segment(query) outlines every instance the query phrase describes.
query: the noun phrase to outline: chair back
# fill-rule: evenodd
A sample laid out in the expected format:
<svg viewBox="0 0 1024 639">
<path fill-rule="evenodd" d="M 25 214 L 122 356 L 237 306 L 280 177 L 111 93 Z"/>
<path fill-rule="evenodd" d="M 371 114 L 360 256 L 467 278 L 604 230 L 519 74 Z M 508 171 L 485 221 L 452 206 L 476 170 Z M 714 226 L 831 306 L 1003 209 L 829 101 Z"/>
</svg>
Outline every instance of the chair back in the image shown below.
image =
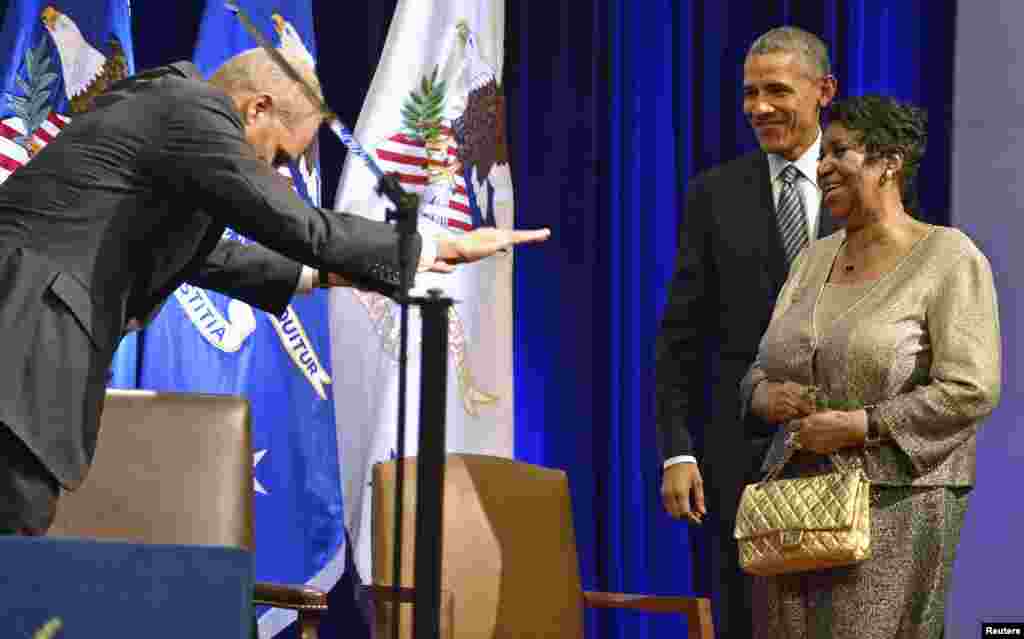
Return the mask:
<svg viewBox="0 0 1024 639">
<path fill-rule="evenodd" d="M 452 594 L 454 636 L 480 638 L 558 637 L 577 638 L 583 637 L 583 601 L 566 473 L 503 458 L 467 454 L 449 454 L 446 459 L 444 490 L 442 589 Z M 372 519 L 373 583 L 379 585 L 391 585 L 396 460 L 374 466 Z M 406 458 L 404 471 L 402 576 L 404 586 L 413 586 L 416 458 Z M 390 632 L 390 606 L 377 605 L 377 633 Z M 411 637 L 411 615 L 403 610 L 402 637 Z"/>
<path fill-rule="evenodd" d="M 252 550 L 252 458 L 250 448 L 250 413 L 248 400 L 234 396 L 110 390 L 106 395 L 96 453 L 89 475 L 76 491 L 62 493 L 51 535 L 130 541 L 142 543 L 233 546 Z"/>
</svg>

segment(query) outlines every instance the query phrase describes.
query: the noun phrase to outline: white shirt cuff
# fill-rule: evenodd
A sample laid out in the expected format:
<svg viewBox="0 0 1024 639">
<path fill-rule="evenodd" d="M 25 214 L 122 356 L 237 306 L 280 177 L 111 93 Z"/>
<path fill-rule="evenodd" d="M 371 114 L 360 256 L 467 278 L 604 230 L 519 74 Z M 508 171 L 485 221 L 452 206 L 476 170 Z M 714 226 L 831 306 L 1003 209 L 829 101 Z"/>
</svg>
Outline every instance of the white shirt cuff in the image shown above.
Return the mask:
<svg viewBox="0 0 1024 639">
<path fill-rule="evenodd" d="M 681 463 L 698 463 L 695 457 L 691 455 L 678 455 L 666 459 L 663 464 L 663 469 L 666 469 L 671 466 Z"/>
<path fill-rule="evenodd" d="M 308 294 L 314 289 L 316 280 L 318 275 L 318 271 L 304 264 L 297 283 L 295 294 Z"/>
</svg>

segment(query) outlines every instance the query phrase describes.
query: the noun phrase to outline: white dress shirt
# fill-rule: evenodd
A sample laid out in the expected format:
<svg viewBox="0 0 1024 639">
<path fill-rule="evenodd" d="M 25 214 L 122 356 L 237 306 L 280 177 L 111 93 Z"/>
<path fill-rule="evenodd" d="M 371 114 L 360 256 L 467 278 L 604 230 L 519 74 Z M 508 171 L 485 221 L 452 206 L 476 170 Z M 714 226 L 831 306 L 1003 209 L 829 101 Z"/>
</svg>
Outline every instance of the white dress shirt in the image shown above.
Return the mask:
<svg viewBox="0 0 1024 639">
<path fill-rule="evenodd" d="M 817 183 L 817 168 L 821 145 L 821 133 L 820 128 L 813 144 L 793 163 L 778 154 L 767 154 L 774 203 L 777 208 L 782 186 L 781 173 L 790 163 L 797 167 L 797 177 L 795 181 L 797 192 L 803 204 L 807 219 L 807 236 L 810 242 L 816 241 L 822 195 Z M 664 468 L 680 463 L 697 463 L 693 455 L 678 455 L 666 459 L 663 464 Z"/>
</svg>

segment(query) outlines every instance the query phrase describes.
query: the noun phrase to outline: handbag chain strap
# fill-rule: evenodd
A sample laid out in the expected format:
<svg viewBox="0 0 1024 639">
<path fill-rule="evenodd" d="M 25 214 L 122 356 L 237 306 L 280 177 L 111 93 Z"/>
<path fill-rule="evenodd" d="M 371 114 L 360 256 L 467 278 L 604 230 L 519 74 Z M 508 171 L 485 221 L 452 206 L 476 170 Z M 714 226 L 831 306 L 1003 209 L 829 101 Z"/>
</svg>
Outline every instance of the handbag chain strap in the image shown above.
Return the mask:
<svg viewBox="0 0 1024 639">
<path fill-rule="evenodd" d="M 795 429 L 789 429 L 786 436 L 785 452 L 780 460 L 771 468 L 767 472 L 759 484 L 774 480 L 781 472 L 786 463 L 790 461 L 793 456 L 799 449 L 796 445 L 796 436 L 798 431 Z M 827 454 L 834 467 L 841 473 L 847 473 L 856 470 L 856 466 L 852 467 L 836 452 Z"/>
</svg>

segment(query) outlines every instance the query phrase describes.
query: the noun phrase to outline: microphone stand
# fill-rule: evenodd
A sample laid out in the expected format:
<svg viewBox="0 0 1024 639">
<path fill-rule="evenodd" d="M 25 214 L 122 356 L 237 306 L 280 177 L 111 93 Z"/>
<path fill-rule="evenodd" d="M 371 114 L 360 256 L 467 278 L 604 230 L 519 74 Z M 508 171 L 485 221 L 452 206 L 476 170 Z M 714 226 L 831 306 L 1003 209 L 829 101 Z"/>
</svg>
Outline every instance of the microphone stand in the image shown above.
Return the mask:
<svg viewBox="0 0 1024 639">
<path fill-rule="evenodd" d="M 391 200 L 395 208 L 387 212 L 386 219 L 395 221 L 400 239 L 398 260 L 401 272 L 399 370 L 396 462 L 396 490 L 394 500 L 393 566 L 392 639 L 399 639 L 400 616 L 397 605 L 401 589 L 404 506 L 406 410 L 408 353 L 408 314 L 410 305 L 421 308 L 422 330 L 422 351 L 416 492 L 413 639 L 440 639 L 441 575 L 444 465 L 446 434 L 446 409 L 448 332 L 448 311 L 454 302 L 438 289 L 429 290 L 426 297 L 410 296 L 415 268 L 413 250 L 417 229 L 419 198 L 404 191 L 393 174 L 379 178 L 377 191 Z"/>
<path fill-rule="evenodd" d="M 446 435 L 445 426 L 448 336 L 448 310 L 454 302 L 438 289 L 429 290 L 426 297 L 411 297 L 416 261 L 413 257 L 420 198 L 403 190 L 395 174 L 385 174 L 303 76 L 263 37 L 236 0 L 225 2 L 225 7 L 236 15 L 245 29 L 287 75 L 301 86 L 313 104 L 318 105 L 329 127 L 351 152 L 361 158 L 378 180 L 376 191 L 390 200 L 395 208 L 387 213 L 386 220 L 397 222 L 399 237 L 400 290 L 396 298 L 400 305 L 400 335 L 396 480 L 392 586 L 393 638 L 399 638 L 400 616 L 398 606 L 401 597 L 404 473 L 408 343 L 408 309 L 411 304 L 421 308 L 422 324 L 422 359 L 416 495 L 413 639 L 440 639 L 440 602 L 444 460 Z"/>
</svg>

